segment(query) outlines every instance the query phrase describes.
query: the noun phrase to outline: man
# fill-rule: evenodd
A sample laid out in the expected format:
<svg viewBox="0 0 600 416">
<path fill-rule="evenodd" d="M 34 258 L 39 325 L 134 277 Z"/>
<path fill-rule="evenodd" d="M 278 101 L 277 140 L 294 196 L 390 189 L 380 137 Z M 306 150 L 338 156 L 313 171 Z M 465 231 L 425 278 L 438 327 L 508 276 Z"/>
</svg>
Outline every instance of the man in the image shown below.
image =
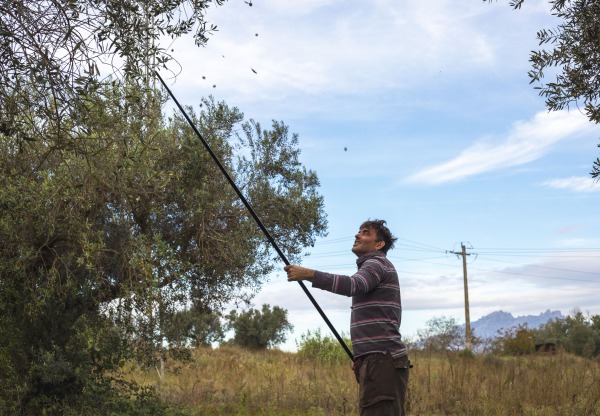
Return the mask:
<svg viewBox="0 0 600 416">
<path fill-rule="evenodd" d="M 370 220 L 363 223 L 356 235 L 352 250 L 357 257 L 358 272 L 351 276 L 336 275 L 313 270 L 295 265 L 284 266 L 289 281 L 307 280 L 312 282 L 312 286 L 335 293 L 352 297 L 352 308 L 350 332 L 354 357 L 353 368 L 360 386 L 359 403 L 361 416 L 382 415 L 405 415 L 404 407 L 410 366 L 406 347 L 402 341 L 399 330 L 401 319 L 401 303 L 398 276 L 392 263 L 387 259 L 386 254 L 393 246 L 397 238 L 393 237 L 384 220 Z"/>
</svg>

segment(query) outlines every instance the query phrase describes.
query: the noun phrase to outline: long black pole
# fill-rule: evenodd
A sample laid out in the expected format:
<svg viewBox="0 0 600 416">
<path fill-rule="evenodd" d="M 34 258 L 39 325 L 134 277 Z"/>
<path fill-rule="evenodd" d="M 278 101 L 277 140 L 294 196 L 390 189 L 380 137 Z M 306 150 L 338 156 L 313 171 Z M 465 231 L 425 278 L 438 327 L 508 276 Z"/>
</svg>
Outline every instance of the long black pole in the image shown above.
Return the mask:
<svg viewBox="0 0 600 416">
<path fill-rule="evenodd" d="M 181 105 L 173 94 L 157 71 L 154 71 L 163 86 L 167 91 L 185 118 L 215 162 L 251 215 L 281 259 L 287 265 L 291 264 L 278 246 L 262 222 L 220 161 Z M 354 358 L 353 354 L 334 327 L 305 285 L 302 281 L 298 281 L 301 287 L 321 316 L 352 361 Z"/>
</svg>

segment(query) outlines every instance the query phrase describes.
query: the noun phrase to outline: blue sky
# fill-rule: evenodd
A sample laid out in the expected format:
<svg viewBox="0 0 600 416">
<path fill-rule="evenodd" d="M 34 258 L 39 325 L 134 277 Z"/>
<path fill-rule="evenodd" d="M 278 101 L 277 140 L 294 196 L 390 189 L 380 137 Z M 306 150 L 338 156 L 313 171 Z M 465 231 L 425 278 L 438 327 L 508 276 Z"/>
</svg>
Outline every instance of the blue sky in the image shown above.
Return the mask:
<svg viewBox="0 0 600 416">
<path fill-rule="evenodd" d="M 547 1 L 527 0 L 521 11 L 512 11 L 507 2 L 386 0 L 368 2 L 355 0 L 254 0 L 251 7 L 243 0 L 232 0 L 209 12 L 208 19 L 220 28 L 205 48 L 195 48 L 190 37 L 168 44 L 179 64 L 170 67 L 179 74 L 171 89 L 183 104 L 196 106 L 208 94 L 237 108 L 266 127 L 274 120 L 282 120 L 299 136 L 302 163 L 319 174 L 330 233 L 313 247 L 302 265 L 344 275 L 355 271 L 355 258 L 350 249 L 356 229 L 364 219 L 383 218 L 400 241 L 389 255 L 400 275 L 403 307 L 402 335 L 410 339 L 431 317 L 452 317 L 464 323 L 462 261 L 447 251 L 459 251 L 461 242 L 467 243 L 471 321 L 498 309 L 518 316 L 557 309 L 567 314 L 577 307 L 585 313 L 600 314 L 600 220 L 596 210 L 600 197 L 600 186 L 589 178 L 592 162 L 598 155 L 600 128 L 590 123 L 579 110 L 548 113 L 542 99 L 529 83 L 529 53 L 537 48 L 536 31 L 556 26 Z M 267 303 L 287 309 L 295 331 L 283 348 L 292 350 L 301 333 L 319 328 L 326 334 L 328 329 L 296 283 L 287 283 L 284 272 L 273 274 L 255 298 L 255 306 Z M 339 332 L 348 332 L 350 299 L 318 290 L 312 292 Z"/>
</svg>

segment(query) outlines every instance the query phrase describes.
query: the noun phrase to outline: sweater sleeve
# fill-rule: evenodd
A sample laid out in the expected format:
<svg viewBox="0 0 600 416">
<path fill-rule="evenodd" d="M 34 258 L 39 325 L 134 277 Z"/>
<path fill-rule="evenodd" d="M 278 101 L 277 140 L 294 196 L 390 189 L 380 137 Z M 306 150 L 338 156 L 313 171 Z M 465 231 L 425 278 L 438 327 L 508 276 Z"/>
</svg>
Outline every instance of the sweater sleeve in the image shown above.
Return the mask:
<svg viewBox="0 0 600 416">
<path fill-rule="evenodd" d="M 367 260 L 355 274 L 351 276 L 332 274 L 319 271 L 315 271 L 311 286 L 317 288 L 334 293 L 347 296 L 353 296 L 368 293 L 381 283 L 384 272 L 382 265 L 377 260 Z"/>
</svg>

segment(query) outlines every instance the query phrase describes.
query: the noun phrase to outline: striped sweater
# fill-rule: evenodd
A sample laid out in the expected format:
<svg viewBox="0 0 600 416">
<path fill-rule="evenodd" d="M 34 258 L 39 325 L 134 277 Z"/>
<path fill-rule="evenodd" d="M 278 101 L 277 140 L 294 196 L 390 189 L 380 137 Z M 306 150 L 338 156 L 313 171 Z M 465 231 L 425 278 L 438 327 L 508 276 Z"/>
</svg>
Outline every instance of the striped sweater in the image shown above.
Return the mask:
<svg viewBox="0 0 600 416">
<path fill-rule="evenodd" d="M 352 297 L 352 307 L 350 331 L 353 351 L 355 358 L 372 353 L 389 353 L 396 358 L 407 355 L 406 347 L 402 341 L 399 330 L 402 312 L 398 276 L 394 267 L 383 252 L 376 251 L 357 258 L 358 271 L 352 276 L 338 275 L 315 271 L 312 286 L 338 294 Z"/>
</svg>

